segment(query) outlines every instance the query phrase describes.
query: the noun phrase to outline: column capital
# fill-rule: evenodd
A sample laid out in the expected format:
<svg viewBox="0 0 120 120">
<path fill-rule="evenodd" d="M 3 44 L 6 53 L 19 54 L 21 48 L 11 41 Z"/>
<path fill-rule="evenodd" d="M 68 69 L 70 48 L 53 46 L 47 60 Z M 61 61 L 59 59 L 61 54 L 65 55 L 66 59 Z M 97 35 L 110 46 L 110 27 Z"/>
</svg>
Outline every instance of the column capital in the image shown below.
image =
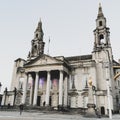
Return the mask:
<svg viewBox="0 0 120 120">
<path fill-rule="evenodd" d="M 39 75 L 39 71 L 36 71 L 35 74 L 38 75 Z"/>
<path fill-rule="evenodd" d="M 28 77 L 32 77 L 33 76 L 29 73 L 28 72 Z"/>
<path fill-rule="evenodd" d="M 51 71 L 52 70 L 47 70 L 47 73 L 50 73 Z"/>
<path fill-rule="evenodd" d="M 28 72 L 24 72 L 25 75 L 28 75 Z"/>
<path fill-rule="evenodd" d="M 61 74 L 62 72 L 63 74 L 64 70 L 59 70 Z"/>
</svg>

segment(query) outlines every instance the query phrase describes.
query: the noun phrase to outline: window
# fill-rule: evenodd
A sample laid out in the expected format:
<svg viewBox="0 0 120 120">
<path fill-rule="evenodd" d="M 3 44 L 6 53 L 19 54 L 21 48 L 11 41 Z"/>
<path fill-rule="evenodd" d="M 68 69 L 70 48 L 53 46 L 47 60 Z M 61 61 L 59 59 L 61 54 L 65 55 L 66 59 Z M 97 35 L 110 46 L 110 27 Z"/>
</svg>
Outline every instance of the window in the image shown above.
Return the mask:
<svg viewBox="0 0 120 120">
<path fill-rule="evenodd" d="M 36 38 L 38 38 L 38 34 L 36 34 Z"/>
<path fill-rule="evenodd" d="M 99 21 L 99 26 L 102 26 L 102 21 Z"/>
<path fill-rule="evenodd" d="M 99 36 L 100 40 L 105 38 L 104 37 L 102 34 Z"/>
<path fill-rule="evenodd" d="M 102 33 L 99 37 L 100 41 L 100 45 L 104 45 L 105 44 L 104 35 Z"/>
<path fill-rule="evenodd" d="M 37 49 L 37 45 L 35 45 L 34 48 Z"/>
</svg>

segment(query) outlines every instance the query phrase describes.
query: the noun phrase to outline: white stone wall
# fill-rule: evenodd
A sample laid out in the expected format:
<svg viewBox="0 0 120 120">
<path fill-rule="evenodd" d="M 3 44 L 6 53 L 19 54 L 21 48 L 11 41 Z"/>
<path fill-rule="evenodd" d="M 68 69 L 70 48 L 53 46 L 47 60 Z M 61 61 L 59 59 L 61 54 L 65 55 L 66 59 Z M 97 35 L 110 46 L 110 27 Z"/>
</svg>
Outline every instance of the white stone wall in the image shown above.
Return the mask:
<svg viewBox="0 0 120 120">
<path fill-rule="evenodd" d="M 14 87 L 18 88 L 19 81 L 20 75 L 20 73 L 16 70 L 20 67 L 24 67 L 23 66 L 25 62 L 24 60 L 20 59 L 16 61 L 15 60 L 14 64 L 12 76 L 11 85 L 10 91 L 11 89 L 11 91 L 14 90 Z"/>
</svg>

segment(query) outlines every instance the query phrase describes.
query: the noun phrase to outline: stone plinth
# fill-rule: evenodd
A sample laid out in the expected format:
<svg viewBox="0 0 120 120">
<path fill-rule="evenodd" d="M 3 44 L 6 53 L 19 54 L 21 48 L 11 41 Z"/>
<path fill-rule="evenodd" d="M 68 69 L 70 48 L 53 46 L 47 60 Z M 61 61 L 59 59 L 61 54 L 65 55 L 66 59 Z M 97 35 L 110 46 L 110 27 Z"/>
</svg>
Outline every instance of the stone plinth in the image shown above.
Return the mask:
<svg viewBox="0 0 120 120">
<path fill-rule="evenodd" d="M 92 118 L 97 117 L 95 110 L 95 104 L 90 104 L 88 103 L 87 105 L 88 109 L 86 113 L 85 117 L 89 117 Z"/>
<path fill-rule="evenodd" d="M 92 87 L 91 85 L 88 90 L 88 102 L 87 107 L 88 107 L 85 117 L 88 117 L 93 118 L 97 117 L 95 110 L 95 106 L 96 107 L 94 103 L 94 100 Z"/>
</svg>

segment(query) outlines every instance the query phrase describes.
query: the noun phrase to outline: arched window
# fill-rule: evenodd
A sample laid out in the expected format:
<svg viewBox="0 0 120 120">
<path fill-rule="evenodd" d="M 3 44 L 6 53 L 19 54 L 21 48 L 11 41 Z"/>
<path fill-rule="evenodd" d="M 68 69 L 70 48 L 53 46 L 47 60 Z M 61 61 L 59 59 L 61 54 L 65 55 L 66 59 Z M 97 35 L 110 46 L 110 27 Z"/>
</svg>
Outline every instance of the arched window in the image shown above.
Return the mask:
<svg viewBox="0 0 120 120">
<path fill-rule="evenodd" d="M 23 89 L 23 86 L 24 78 L 21 77 L 19 80 L 19 89 Z"/>
<path fill-rule="evenodd" d="M 100 40 L 105 38 L 104 37 L 102 34 L 99 36 Z"/>
<path fill-rule="evenodd" d="M 100 43 L 101 45 L 105 44 L 104 35 L 102 33 L 99 37 Z"/>
<path fill-rule="evenodd" d="M 36 38 L 38 38 L 38 34 L 36 34 Z"/>
<path fill-rule="evenodd" d="M 37 45 L 35 45 L 34 48 L 37 49 Z"/>
<path fill-rule="evenodd" d="M 101 114 L 104 115 L 105 115 L 105 109 L 103 105 L 101 108 Z"/>
<path fill-rule="evenodd" d="M 102 26 L 102 21 L 99 21 L 99 26 Z"/>
</svg>

